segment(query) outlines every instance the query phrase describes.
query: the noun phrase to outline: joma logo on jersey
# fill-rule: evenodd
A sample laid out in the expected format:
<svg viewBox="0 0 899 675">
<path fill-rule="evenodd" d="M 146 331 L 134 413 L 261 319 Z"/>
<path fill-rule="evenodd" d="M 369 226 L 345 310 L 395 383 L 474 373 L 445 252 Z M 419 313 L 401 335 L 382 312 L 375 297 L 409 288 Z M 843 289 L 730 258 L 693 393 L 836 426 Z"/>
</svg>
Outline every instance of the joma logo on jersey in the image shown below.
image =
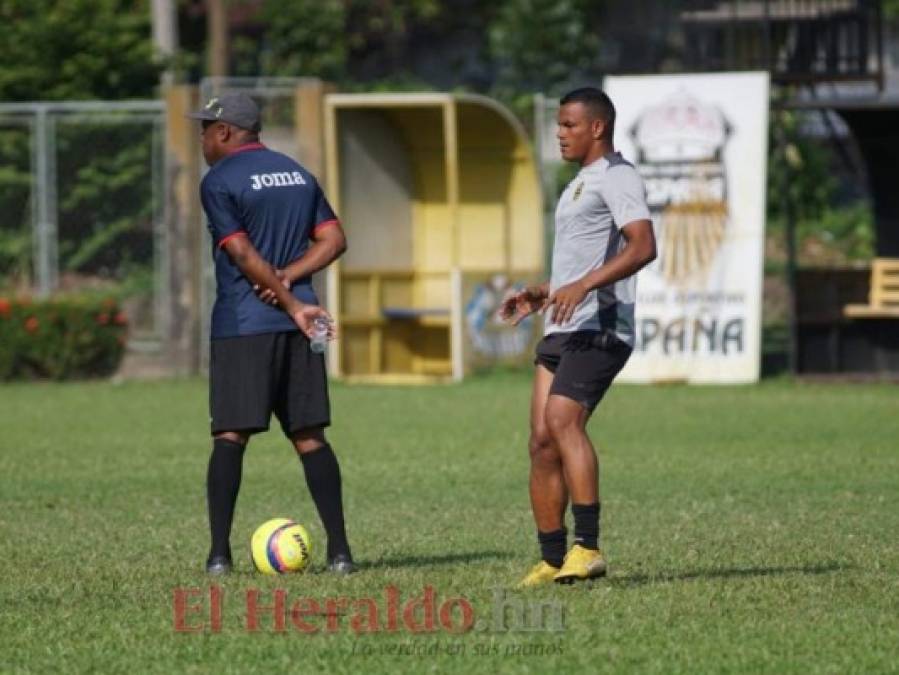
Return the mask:
<svg viewBox="0 0 899 675">
<path fill-rule="evenodd" d="M 259 174 L 254 174 L 250 176 L 251 180 L 251 186 L 253 190 L 259 190 L 265 187 L 277 187 L 286 186 L 305 185 L 306 181 L 298 170 L 293 172 L 282 172 Z"/>
</svg>

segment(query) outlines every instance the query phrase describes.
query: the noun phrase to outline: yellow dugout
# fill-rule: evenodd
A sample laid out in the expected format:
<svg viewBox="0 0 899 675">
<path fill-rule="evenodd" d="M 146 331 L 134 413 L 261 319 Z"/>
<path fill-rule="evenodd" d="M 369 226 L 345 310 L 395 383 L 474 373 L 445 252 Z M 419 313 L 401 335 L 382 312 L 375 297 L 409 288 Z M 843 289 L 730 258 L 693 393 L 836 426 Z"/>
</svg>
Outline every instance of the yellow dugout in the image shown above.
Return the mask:
<svg viewBox="0 0 899 675">
<path fill-rule="evenodd" d="M 538 170 L 525 131 L 508 110 L 489 98 L 464 94 L 428 93 L 424 94 L 329 94 L 324 101 L 325 152 L 328 193 L 347 230 L 349 250 L 341 260 L 330 268 L 327 283 L 328 306 L 337 320 L 340 338 L 329 352 L 331 373 L 345 378 L 411 382 L 461 378 L 476 363 L 521 352 L 508 334 L 483 314 L 490 303 L 471 296 L 487 287 L 498 296 L 504 280 L 534 280 L 542 275 L 544 256 L 541 191 Z"/>
</svg>

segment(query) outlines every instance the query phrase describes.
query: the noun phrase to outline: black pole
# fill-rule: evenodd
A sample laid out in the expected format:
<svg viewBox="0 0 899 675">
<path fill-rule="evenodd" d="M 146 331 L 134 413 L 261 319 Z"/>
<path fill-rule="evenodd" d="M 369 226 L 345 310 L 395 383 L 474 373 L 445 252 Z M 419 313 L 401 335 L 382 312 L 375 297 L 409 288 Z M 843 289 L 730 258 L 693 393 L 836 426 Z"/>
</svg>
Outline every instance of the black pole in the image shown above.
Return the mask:
<svg viewBox="0 0 899 675">
<path fill-rule="evenodd" d="M 789 373 L 794 375 L 798 373 L 798 332 L 797 309 L 796 272 L 797 267 L 796 254 L 796 224 L 795 205 L 790 193 L 791 169 L 788 150 L 789 143 L 785 127 L 785 117 L 788 113 L 781 109 L 775 129 L 778 141 L 778 151 L 781 157 L 783 169 L 781 176 L 780 194 L 781 206 L 785 219 L 785 233 L 786 259 L 785 278 L 787 289 L 788 365 Z"/>
</svg>

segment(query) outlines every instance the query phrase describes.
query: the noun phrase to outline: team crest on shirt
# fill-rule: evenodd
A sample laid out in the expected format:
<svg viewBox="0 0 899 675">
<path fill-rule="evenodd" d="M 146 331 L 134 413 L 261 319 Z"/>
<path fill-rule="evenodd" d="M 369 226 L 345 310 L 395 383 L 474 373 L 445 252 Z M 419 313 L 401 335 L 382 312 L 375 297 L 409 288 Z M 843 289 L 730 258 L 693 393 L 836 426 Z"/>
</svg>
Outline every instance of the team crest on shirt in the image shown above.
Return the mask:
<svg viewBox="0 0 899 675">
<path fill-rule="evenodd" d="M 581 181 L 577 186 L 574 192 L 572 200 L 575 201 L 581 196 L 584 186 L 584 181 Z"/>
</svg>

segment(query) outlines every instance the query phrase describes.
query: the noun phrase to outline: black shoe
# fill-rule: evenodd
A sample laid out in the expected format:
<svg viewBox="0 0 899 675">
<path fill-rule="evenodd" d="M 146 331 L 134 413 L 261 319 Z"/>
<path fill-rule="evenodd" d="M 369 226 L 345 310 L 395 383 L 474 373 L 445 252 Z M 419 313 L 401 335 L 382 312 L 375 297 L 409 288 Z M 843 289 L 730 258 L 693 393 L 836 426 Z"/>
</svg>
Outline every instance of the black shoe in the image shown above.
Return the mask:
<svg viewBox="0 0 899 675">
<path fill-rule="evenodd" d="M 206 563 L 206 570 L 207 574 L 215 576 L 228 575 L 232 570 L 233 565 L 230 557 L 223 555 L 217 555 L 215 556 L 210 556 Z"/>
<path fill-rule="evenodd" d="M 350 555 L 345 553 L 341 553 L 336 555 L 328 561 L 328 569 L 329 571 L 341 576 L 345 576 L 353 573 L 356 571 L 356 567 Z"/>
</svg>

